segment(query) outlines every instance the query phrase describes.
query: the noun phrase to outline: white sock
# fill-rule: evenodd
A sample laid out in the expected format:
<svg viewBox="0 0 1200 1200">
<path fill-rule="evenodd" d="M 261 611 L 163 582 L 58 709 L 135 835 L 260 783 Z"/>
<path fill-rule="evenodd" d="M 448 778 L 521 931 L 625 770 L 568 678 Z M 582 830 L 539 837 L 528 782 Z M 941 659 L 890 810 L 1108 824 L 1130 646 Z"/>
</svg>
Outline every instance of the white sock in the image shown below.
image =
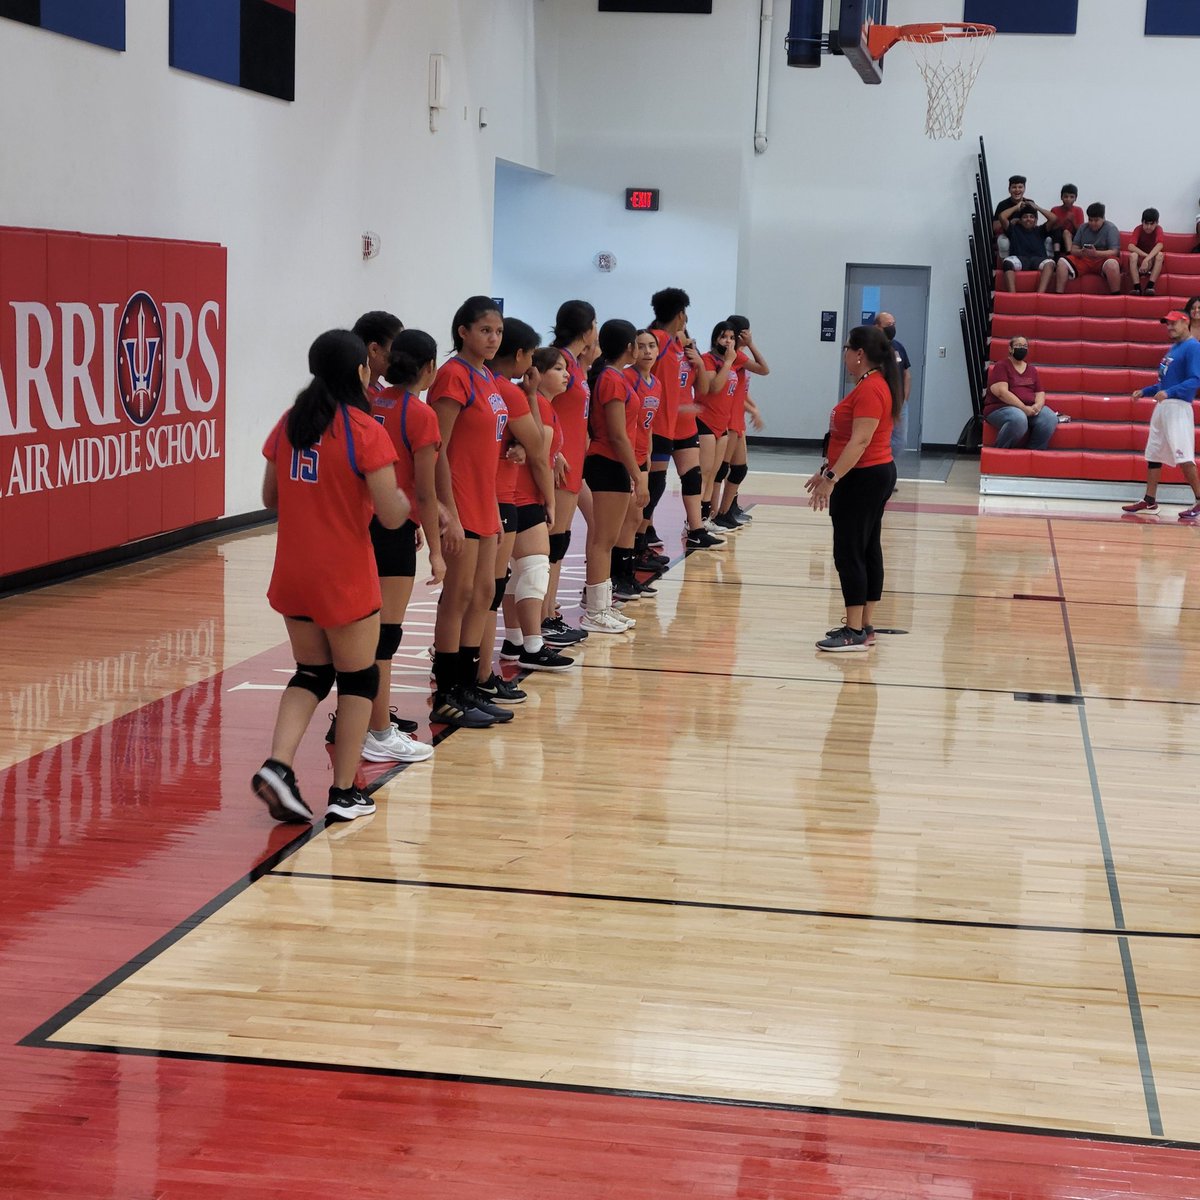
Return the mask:
<svg viewBox="0 0 1200 1200">
<path fill-rule="evenodd" d="M 380 730 L 370 730 L 370 736 L 380 741 L 387 740 L 390 735 L 391 725 L 390 725 Z"/>
<path fill-rule="evenodd" d="M 541 635 L 535 635 L 525 636 L 523 640 L 524 650 L 529 653 L 534 654 L 538 653 L 543 647 L 544 641 Z"/>
</svg>

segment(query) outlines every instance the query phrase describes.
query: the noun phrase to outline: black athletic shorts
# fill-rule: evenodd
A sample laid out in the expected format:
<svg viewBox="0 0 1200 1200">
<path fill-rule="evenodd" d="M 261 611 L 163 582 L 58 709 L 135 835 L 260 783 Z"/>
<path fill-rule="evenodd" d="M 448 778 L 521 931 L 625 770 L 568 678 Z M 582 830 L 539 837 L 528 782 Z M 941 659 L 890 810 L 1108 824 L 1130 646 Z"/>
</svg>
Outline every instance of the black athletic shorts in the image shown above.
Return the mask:
<svg viewBox="0 0 1200 1200">
<path fill-rule="evenodd" d="M 671 455 L 675 445 L 672 439 L 656 434 L 652 434 L 651 457 L 657 461 L 666 461 Z"/>
<path fill-rule="evenodd" d="M 417 525 L 409 519 L 397 529 L 390 530 L 380 524 L 377 518 L 372 517 L 370 532 L 379 577 L 416 577 L 416 539 Z"/>
<path fill-rule="evenodd" d="M 520 505 L 516 509 L 515 532 L 519 534 L 537 526 L 546 524 L 546 511 L 543 504 L 534 504 Z"/>
<path fill-rule="evenodd" d="M 501 535 L 516 532 L 517 528 L 517 516 L 518 510 L 515 504 L 504 502 L 500 502 L 498 506 L 501 524 Z"/>
<path fill-rule="evenodd" d="M 676 452 L 688 449 L 695 449 L 699 447 L 699 435 L 698 433 L 688 438 L 673 441 L 673 450 Z"/>
<path fill-rule="evenodd" d="M 585 457 L 583 476 L 591 491 L 628 493 L 630 489 L 630 476 L 622 463 L 599 454 L 590 454 Z"/>
<path fill-rule="evenodd" d="M 716 438 L 717 436 L 701 419 L 697 418 L 697 438 L 700 436 L 710 436 Z"/>
</svg>

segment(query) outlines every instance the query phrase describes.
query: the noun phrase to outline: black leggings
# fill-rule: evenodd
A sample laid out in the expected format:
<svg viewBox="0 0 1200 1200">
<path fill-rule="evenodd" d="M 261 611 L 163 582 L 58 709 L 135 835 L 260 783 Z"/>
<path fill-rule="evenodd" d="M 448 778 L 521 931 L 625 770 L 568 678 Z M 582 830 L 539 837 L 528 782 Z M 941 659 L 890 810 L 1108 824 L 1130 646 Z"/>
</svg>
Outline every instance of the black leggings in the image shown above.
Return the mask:
<svg viewBox="0 0 1200 1200">
<path fill-rule="evenodd" d="M 896 484 L 897 474 L 893 461 L 873 466 L 851 469 L 834 487 L 830 497 L 830 514 L 833 526 L 834 560 L 839 577 L 845 605 L 850 608 L 881 599 L 884 580 L 884 566 L 881 542 L 881 530 L 884 508 Z"/>
</svg>

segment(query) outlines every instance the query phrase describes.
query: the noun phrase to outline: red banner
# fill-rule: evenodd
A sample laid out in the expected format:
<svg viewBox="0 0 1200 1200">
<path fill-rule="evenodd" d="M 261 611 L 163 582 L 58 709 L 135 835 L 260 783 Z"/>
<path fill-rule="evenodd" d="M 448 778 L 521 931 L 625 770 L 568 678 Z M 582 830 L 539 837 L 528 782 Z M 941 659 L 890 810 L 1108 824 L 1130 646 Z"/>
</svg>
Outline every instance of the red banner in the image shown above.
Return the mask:
<svg viewBox="0 0 1200 1200">
<path fill-rule="evenodd" d="M 224 512 L 226 249 L 213 244 L 0 227 L 0 576 L 22 571 L 220 517 Z"/>
</svg>

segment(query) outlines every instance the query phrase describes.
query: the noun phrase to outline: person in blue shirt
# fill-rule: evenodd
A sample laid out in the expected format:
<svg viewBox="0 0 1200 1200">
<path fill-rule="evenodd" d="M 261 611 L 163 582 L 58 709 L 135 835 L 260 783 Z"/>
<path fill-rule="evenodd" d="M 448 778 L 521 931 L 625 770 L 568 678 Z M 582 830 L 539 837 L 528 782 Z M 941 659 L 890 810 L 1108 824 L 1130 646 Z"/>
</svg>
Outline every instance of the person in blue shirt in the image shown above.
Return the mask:
<svg viewBox="0 0 1200 1200">
<path fill-rule="evenodd" d="M 1195 503 L 1179 514 L 1179 521 L 1200 520 L 1200 480 L 1195 461 L 1195 425 L 1192 402 L 1200 389 L 1200 343 L 1191 334 L 1188 314 L 1173 309 L 1160 319 L 1166 326 L 1172 344 L 1160 363 L 1157 383 L 1133 392 L 1133 399 L 1154 397 L 1156 404 L 1151 420 L 1145 455 L 1147 462 L 1147 485 L 1143 500 L 1122 507 L 1129 514 L 1158 513 L 1156 496 L 1163 460 L 1179 467 L 1195 496 Z"/>
</svg>

